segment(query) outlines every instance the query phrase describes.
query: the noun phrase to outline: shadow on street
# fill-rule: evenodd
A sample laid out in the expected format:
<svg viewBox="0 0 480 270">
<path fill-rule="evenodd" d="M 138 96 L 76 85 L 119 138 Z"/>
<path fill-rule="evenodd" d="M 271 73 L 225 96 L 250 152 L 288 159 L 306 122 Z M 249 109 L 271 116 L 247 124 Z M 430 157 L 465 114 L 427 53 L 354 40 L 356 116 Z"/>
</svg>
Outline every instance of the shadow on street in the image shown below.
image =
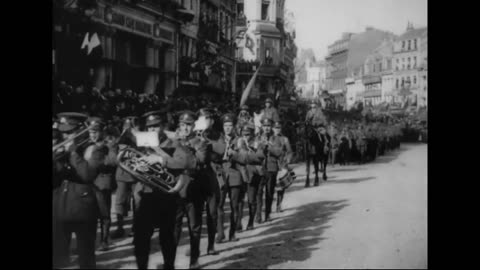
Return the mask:
<svg viewBox="0 0 480 270">
<path fill-rule="evenodd" d="M 243 244 L 220 250 L 222 252 L 243 248 L 248 249 L 244 252 L 230 256 L 223 256 L 222 258 L 202 265 L 202 269 L 221 262 L 228 262 L 220 269 L 240 269 L 244 268 L 255 269 L 260 269 L 277 264 L 290 261 L 303 261 L 308 259 L 311 255 L 315 245 L 324 239 L 321 235 L 328 226 L 326 224 L 333 218 L 335 213 L 348 205 L 345 199 L 336 201 L 326 201 L 313 203 L 297 207 L 298 211 L 288 216 L 277 218 L 281 221 L 275 223 L 268 229 L 255 236 L 268 236 L 258 241 Z"/>
</svg>

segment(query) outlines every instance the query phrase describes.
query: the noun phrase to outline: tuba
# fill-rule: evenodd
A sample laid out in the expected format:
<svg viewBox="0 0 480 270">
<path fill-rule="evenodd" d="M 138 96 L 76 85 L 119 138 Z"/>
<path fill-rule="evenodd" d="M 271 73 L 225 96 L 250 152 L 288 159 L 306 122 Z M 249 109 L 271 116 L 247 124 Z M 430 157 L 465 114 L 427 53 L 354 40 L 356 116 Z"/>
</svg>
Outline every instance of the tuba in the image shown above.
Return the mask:
<svg viewBox="0 0 480 270">
<path fill-rule="evenodd" d="M 151 165 L 141 158 L 147 155 L 131 147 L 127 147 L 119 151 L 117 158 L 120 167 L 130 174 L 139 181 L 152 188 L 167 193 L 174 193 L 179 192 L 182 188 L 188 184 L 187 179 L 181 177 L 177 182 L 175 177 L 159 164 Z"/>
</svg>

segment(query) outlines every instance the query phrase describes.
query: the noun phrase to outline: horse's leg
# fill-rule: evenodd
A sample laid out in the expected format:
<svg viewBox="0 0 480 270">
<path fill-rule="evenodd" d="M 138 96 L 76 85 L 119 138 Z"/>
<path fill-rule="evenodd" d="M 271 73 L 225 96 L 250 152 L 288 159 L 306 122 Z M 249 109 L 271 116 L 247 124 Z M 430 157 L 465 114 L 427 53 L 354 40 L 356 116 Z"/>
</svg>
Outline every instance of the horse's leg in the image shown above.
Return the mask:
<svg viewBox="0 0 480 270">
<path fill-rule="evenodd" d="M 309 187 L 310 185 L 309 177 L 310 171 L 310 163 L 311 157 L 308 153 L 306 156 L 306 180 L 305 187 Z"/>
<path fill-rule="evenodd" d="M 313 161 L 313 162 L 315 173 L 315 180 L 314 185 L 317 186 L 319 185 L 319 176 L 318 178 L 319 167 L 320 157 L 318 153 L 314 156 Z"/>
<path fill-rule="evenodd" d="M 328 158 L 329 154 L 325 156 L 322 163 L 323 171 L 323 180 L 326 181 L 327 179 L 326 169 L 328 162 Z"/>
</svg>

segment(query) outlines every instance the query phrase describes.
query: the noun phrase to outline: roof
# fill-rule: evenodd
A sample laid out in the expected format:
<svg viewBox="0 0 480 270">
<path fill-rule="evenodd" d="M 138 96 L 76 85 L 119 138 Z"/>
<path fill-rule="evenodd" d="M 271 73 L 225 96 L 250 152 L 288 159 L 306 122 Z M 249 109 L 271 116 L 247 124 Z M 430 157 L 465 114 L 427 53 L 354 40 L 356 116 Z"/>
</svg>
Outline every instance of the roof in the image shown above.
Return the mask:
<svg viewBox="0 0 480 270">
<path fill-rule="evenodd" d="M 398 40 L 399 41 L 405 40 L 412 39 L 420 37 L 428 31 L 428 29 L 427 27 L 423 27 L 421 28 L 413 29 L 406 32 L 399 37 Z"/>
</svg>

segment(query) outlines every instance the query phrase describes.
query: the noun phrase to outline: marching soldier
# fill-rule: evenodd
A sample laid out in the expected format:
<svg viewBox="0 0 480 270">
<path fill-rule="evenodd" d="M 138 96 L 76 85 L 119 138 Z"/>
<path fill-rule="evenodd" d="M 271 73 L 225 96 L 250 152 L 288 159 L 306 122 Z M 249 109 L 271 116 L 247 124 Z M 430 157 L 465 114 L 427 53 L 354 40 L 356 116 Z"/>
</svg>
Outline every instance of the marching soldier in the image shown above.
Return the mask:
<svg viewBox="0 0 480 270">
<path fill-rule="evenodd" d="M 275 122 L 274 126 L 273 127 L 273 135 L 278 137 L 279 138 L 281 142 L 281 146 L 280 147 L 282 151 L 282 155 L 279 159 L 279 168 L 286 168 L 290 170 L 287 165 L 290 164 L 292 159 L 293 153 L 289 140 L 286 136 L 283 136 L 282 131 L 282 126 L 280 122 Z M 281 212 L 282 210 L 281 206 L 286 188 L 280 187 L 277 190 L 277 205 L 276 212 Z"/>
<path fill-rule="evenodd" d="M 265 107 L 261 112 L 262 115 L 263 113 L 263 118 L 267 118 L 270 119 L 275 122 L 280 120 L 279 115 L 279 114 L 276 108 L 273 107 L 273 102 L 271 98 L 267 98 L 265 101 Z"/>
<path fill-rule="evenodd" d="M 103 132 L 101 124 L 97 124 L 91 129 L 90 136 L 91 141 L 98 146 L 101 146 L 106 153 L 104 163 L 99 169 L 99 174 L 95 180 L 94 183 L 100 192 L 102 196 L 99 196 L 99 204 L 105 209 L 103 218 L 100 219 L 101 231 L 101 241 L 100 250 L 104 251 L 108 250 L 109 246 L 108 242 L 111 220 L 110 216 L 112 192 L 115 188 L 115 183 L 114 176 L 116 168 L 118 151 L 116 143 L 119 133 L 115 128 L 109 128 Z M 90 120 L 91 126 L 95 121 L 103 123 L 100 118 L 91 118 Z M 105 141 L 102 141 L 104 136 Z"/>
<path fill-rule="evenodd" d="M 248 197 L 249 217 L 248 224 L 246 229 L 251 231 L 254 227 L 254 220 L 257 210 L 257 199 L 258 189 L 264 173 L 262 169 L 262 164 L 265 156 L 262 147 L 254 136 L 255 127 L 248 124 L 242 127 L 242 136 L 238 138 L 237 143 L 238 156 L 236 160 L 238 169 L 245 184 L 240 191 L 240 203 L 239 207 L 240 209 L 237 222 L 241 226 L 243 207 L 243 199 L 246 193 Z M 237 231 L 240 228 L 237 224 Z"/>
<path fill-rule="evenodd" d="M 76 133 L 87 116 L 76 113 L 62 113 L 58 115 L 60 121 L 59 130 L 67 141 L 64 146 L 65 152 L 56 154 L 62 158 L 54 158 L 55 170 L 54 176 L 61 182 L 60 186 L 54 190 L 53 198 L 54 260 L 54 267 L 59 267 L 68 257 L 68 253 L 71 233 L 75 233 L 77 240 L 78 260 L 80 268 L 96 268 L 95 255 L 96 226 L 98 217 L 107 219 L 106 207 L 102 203 L 101 194 L 93 183 L 99 174 L 100 169 L 104 164 L 108 150 L 106 146 L 97 144 L 100 136 L 101 121 L 91 120 L 89 133 L 90 141 L 86 148 L 77 144 L 79 133 Z"/>
<path fill-rule="evenodd" d="M 200 177 L 199 171 L 204 168 L 207 156 L 207 146 L 204 140 L 196 136 L 193 131 L 195 119 L 194 113 L 190 111 L 186 111 L 181 114 L 179 118 L 179 129 L 176 135 L 180 145 L 188 149 L 195 157 L 195 169 L 189 170 L 188 175 L 194 179 L 186 190 L 185 198 L 182 198 L 176 217 L 176 231 L 177 241 L 180 240 L 183 218 L 186 214 L 188 218 L 190 239 L 190 268 L 194 269 L 199 267 L 198 259 L 200 254 L 199 248 L 200 244 L 202 221 L 202 214 L 204 203 L 202 191 L 202 185 L 205 185 L 206 180 Z"/>
<path fill-rule="evenodd" d="M 242 105 L 240 109 L 240 111 L 238 115 L 237 127 L 236 127 L 238 135 L 239 134 L 241 134 L 241 128 L 247 124 L 253 124 L 253 119 L 249 112 L 249 108 L 248 105 Z"/>
<path fill-rule="evenodd" d="M 212 146 L 211 142 L 219 139 L 220 135 L 213 127 L 214 123 L 214 113 L 211 109 L 203 108 L 199 110 L 199 116 L 205 118 L 207 128 L 200 133 L 203 140 L 206 146 L 206 158 L 204 166 L 199 172 L 198 178 L 201 178 L 204 182 L 201 187 L 202 193 L 206 206 L 206 215 L 208 239 L 207 255 L 216 255 L 219 253 L 214 249 L 215 237 L 217 232 L 218 212 L 218 206 L 220 202 L 220 184 L 216 173 L 210 165 L 210 162 L 214 154 L 212 150 Z"/>
<path fill-rule="evenodd" d="M 282 149 L 282 141 L 280 137 L 274 135 L 272 131 L 272 120 L 268 118 L 264 118 L 262 122 L 262 134 L 258 139 L 259 143 L 264 151 L 265 159 L 262 169 L 264 171 L 262 179 L 260 182 L 257 198 L 257 207 L 258 211 L 256 214 L 256 223 L 262 223 L 261 214 L 263 203 L 263 191 L 265 188 L 265 220 L 266 222 L 270 221 L 270 216 L 276 182 L 277 174 L 279 170 L 278 161 L 283 152 Z"/>
<path fill-rule="evenodd" d="M 236 169 L 236 161 L 238 158 L 238 153 L 236 149 L 238 139 L 235 134 L 234 125 L 234 116 L 231 114 L 225 114 L 222 118 L 223 128 L 223 132 L 218 140 L 217 140 L 212 143 L 211 166 L 216 174 L 218 181 L 221 194 L 218 209 L 218 230 L 217 243 L 225 241 L 224 228 L 224 206 L 227 195 L 230 197 L 230 207 L 231 211 L 230 218 L 230 222 L 229 241 L 233 242 L 238 240 L 235 235 L 235 232 L 237 227 L 236 223 L 238 220 L 240 191 L 243 183 L 242 181 L 240 172 Z"/>
<path fill-rule="evenodd" d="M 128 216 L 128 212 L 130 207 L 130 202 L 133 196 L 133 189 L 136 183 L 136 181 L 133 176 L 120 167 L 118 166 L 116 169 L 115 178 L 117 186 L 116 192 L 115 207 L 115 211 L 117 219 L 117 229 L 112 235 L 113 239 L 123 238 L 125 235 L 125 231 L 123 227 L 124 223 L 124 218 Z M 118 143 L 119 149 L 122 149 L 128 146 L 135 146 L 135 141 L 133 136 L 127 136 L 132 134 L 128 131 L 131 127 L 135 128 L 136 117 L 131 116 L 127 117 L 123 120 L 123 130 L 122 135 L 126 135 L 121 137 Z M 157 122 L 152 121 L 149 125 L 155 125 L 159 123 L 159 121 Z M 134 226 L 132 226 L 132 231 L 129 236 L 133 236 Z M 135 206 L 132 210 L 135 216 Z M 133 200 L 134 206 L 135 204 L 135 200 Z"/>
<path fill-rule="evenodd" d="M 138 269 L 147 269 L 150 251 L 151 239 L 155 228 L 160 228 L 159 239 L 163 257 L 165 269 L 174 269 L 175 263 L 177 241 L 175 231 L 176 216 L 179 205 L 179 199 L 182 192 L 188 185 L 191 179 L 186 172 L 196 167 L 196 163 L 192 153 L 182 147 L 176 142 L 168 138 L 164 132 L 165 123 L 157 112 L 151 112 L 144 115 L 148 131 L 158 133 L 160 145 L 156 147 L 151 147 L 144 149 L 148 154 L 142 158 L 151 165 L 155 164 L 159 164 L 175 177 L 176 183 L 181 182 L 179 189 L 166 192 L 155 189 L 139 181 L 135 187 L 136 203 L 136 212 L 134 218 L 134 252 Z"/>
</svg>

